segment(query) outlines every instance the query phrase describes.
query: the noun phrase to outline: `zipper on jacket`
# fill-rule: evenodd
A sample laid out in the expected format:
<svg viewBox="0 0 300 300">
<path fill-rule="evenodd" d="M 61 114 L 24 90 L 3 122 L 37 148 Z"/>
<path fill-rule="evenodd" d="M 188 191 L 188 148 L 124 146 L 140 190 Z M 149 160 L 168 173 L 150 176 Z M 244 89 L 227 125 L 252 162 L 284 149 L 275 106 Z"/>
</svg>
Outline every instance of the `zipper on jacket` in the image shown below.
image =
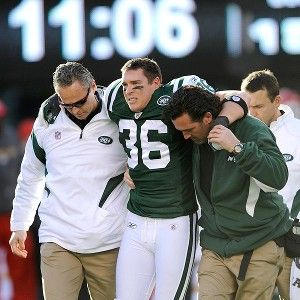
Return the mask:
<svg viewBox="0 0 300 300">
<path fill-rule="evenodd" d="M 80 137 L 79 139 L 82 139 L 83 134 L 83 130 L 81 130 Z"/>
<path fill-rule="evenodd" d="M 210 197 L 209 201 L 210 201 L 212 208 L 214 216 L 215 214 L 215 209 L 213 203 L 214 202 L 213 199 L 214 193 L 212 192 L 214 192 L 213 188 L 213 184 L 215 181 L 215 174 L 216 156 L 214 152 L 213 155 L 214 159 L 213 163 L 213 167 L 211 179 L 210 193 Z M 216 225 L 218 228 L 217 224 Z"/>
</svg>

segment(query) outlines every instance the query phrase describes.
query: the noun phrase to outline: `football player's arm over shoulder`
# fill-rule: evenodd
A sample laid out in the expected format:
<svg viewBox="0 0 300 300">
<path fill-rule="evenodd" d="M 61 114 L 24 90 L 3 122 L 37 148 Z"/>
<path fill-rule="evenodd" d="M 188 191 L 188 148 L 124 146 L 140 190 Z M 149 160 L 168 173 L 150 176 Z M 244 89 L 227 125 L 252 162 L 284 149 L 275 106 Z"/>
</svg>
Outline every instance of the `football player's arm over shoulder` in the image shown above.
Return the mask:
<svg viewBox="0 0 300 300">
<path fill-rule="evenodd" d="M 227 126 L 235 121 L 244 117 L 248 114 L 248 109 L 247 105 L 248 101 L 248 97 L 247 93 L 239 90 L 225 90 L 216 92 L 214 88 L 207 83 L 205 79 L 201 78 L 196 75 L 187 75 L 182 77 L 174 79 L 169 83 L 178 89 L 182 86 L 189 85 L 198 86 L 203 89 L 215 94 L 219 97 L 222 102 L 222 109 L 219 115 L 220 118 L 218 118 L 214 121 L 214 125 L 220 124 L 227 127 Z M 175 91 L 173 88 L 173 92 Z"/>
<path fill-rule="evenodd" d="M 219 112 L 219 117 L 227 117 L 230 125 L 232 123 L 235 121 L 244 117 L 248 114 L 248 106 L 247 108 L 248 97 L 247 93 L 237 90 L 229 90 L 227 91 L 217 91 L 216 94 L 220 99 L 221 102 L 222 100 L 222 109 L 220 113 Z"/>
<path fill-rule="evenodd" d="M 215 125 L 219 124 L 227 126 L 235 121 L 244 117 L 248 114 L 248 109 L 247 105 L 248 101 L 248 94 L 239 90 L 225 90 L 216 92 L 214 88 L 207 83 L 206 80 L 195 75 L 188 75 L 180 78 L 174 79 L 170 83 L 177 87 L 188 85 L 192 85 L 201 87 L 203 89 L 215 94 L 219 97 L 222 102 L 222 109 L 219 115 L 220 118 L 217 118 L 214 122 Z"/>
</svg>

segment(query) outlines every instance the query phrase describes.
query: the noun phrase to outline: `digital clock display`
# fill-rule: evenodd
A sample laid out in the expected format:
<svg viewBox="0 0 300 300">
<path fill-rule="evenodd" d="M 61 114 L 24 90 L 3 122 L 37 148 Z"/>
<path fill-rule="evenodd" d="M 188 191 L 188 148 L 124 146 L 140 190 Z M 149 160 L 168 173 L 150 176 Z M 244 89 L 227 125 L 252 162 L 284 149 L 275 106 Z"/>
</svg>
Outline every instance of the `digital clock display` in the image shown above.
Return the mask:
<svg viewBox="0 0 300 300">
<path fill-rule="evenodd" d="M 52 91 L 52 73 L 59 63 L 75 60 L 81 62 L 91 70 L 99 84 L 107 84 L 120 76 L 120 68 L 125 61 L 133 57 L 142 57 L 146 56 L 156 59 L 161 66 L 165 81 L 186 74 L 196 74 L 207 79 L 214 85 L 235 88 L 245 74 L 257 68 L 271 68 L 280 80 L 295 85 L 298 71 L 297 86 L 299 82 L 300 43 L 300 0 L 234 0 L 230 1 L 190 0 L 117 0 L 111 1 L 89 0 L 67 0 L 55 1 L 37 0 L 7 1 L 1 0 L 0 5 L 0 49 L 1 65 L 0 92 L 11 87 L 19 86 L 26 97 L 33 98 L 39 105 Z"/>
</svg>

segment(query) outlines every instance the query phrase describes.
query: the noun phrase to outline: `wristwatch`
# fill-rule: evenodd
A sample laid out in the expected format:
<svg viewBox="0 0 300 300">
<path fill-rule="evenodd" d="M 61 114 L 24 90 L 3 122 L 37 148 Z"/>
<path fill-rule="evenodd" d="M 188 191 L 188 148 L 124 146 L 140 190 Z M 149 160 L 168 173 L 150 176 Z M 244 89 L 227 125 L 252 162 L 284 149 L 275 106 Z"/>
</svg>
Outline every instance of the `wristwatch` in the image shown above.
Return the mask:
<svg viewBox="0 0 300 300">
<path fill-rule="evenodd" d="M 232 152 L 233 155 L 236 155 L 242 152 L 244 148 L 244 145 L 241 143 L 239 143 L 235 145 Z"/>
</svg>

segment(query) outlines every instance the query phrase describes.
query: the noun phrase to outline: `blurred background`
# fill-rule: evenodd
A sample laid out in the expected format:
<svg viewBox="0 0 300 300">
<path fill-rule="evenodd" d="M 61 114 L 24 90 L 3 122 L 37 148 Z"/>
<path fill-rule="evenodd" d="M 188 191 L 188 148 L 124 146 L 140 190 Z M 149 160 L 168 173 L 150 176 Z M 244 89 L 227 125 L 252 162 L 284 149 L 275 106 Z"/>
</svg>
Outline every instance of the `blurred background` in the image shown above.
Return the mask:
<svg viewBox="0 0 300 300">
<path fill-rule="evenodd" d="M 8 170 L 8 162 L 22 156 L 23 145 L 30 133 L 32 121 L 36 116 L 41 103 L 53 93 L 52 74 L 58 64 L 68 61 L 78 61 L 84 64 L 93 74 L 98 84 L 106 85 L 120 76 L 120 68 L 129 58 L 146 56 L 156 60 L 162 68 L 164 83 L 182 75 L 197 74 L 218 89 L 239 89 L 241 81 L 250 71 L 267 68 L 272 70 L 279 80 L 283 101 L 290 105 L 299 119 L 300 112 L 300 0 L 198 0 L 119 0 L 111 1 L 89 0 L 21 0 L 0 0 L 0 119 L 10 130 L 3 138 L 4 142 L 0 144 L 0 172 L 6 179 Z M 4 265 L 7 253 L 3 245 L 8 241 L 0 238 L 0 300 L 15 299 L 12 283 L 3 279 L 1 295 L 1 279 L 9 274 L 9 268 Z M 11 191 L 0 197 L 0 203 L 5 197 L 11 201 Z M 8 216 L 8 206 L 2 211 L 0 205 L 0 214 Z M 12 129 L 20 142 L 12 141 Z M 15 187 L 15 177 L 10 185 Z M 4 289 L 11 292 L 3 293 Z M 10 150 L 15 146 L 15 151 Z"/>
<path fill-rule="evenodd" d="M 36 116 L 40 103 L 53 93 L 52 82 L 52 74 L 59 63 L 75 60 L 81 62 L 91 70 L 98 84 L 106 85 L 120 76 L 120 68 L 126 60 L 134 57 L 147 56 L 158 61 L 162 68 L 165 82 L 173 78 L 186 74 L 197 74 L 219 89 L 226 88 L 239 88 L 241 80 L 248 73 L 256 69 L 269 68 L 274 72 L 282 86 L 299 92 L 300 40 L 300 0 L 243 0 L 237 1 L 199 0 L 119 0 L 111 1 L 89 0 L 63 0 L 59 1 L 27 0 L 19 1 L 9 0 L 0 0 L 0 56 L 1 64 L 0 87 L 0 96 L 10 107 L 10 117 L 14 123 L 22 118 Z"/>
</svg>

